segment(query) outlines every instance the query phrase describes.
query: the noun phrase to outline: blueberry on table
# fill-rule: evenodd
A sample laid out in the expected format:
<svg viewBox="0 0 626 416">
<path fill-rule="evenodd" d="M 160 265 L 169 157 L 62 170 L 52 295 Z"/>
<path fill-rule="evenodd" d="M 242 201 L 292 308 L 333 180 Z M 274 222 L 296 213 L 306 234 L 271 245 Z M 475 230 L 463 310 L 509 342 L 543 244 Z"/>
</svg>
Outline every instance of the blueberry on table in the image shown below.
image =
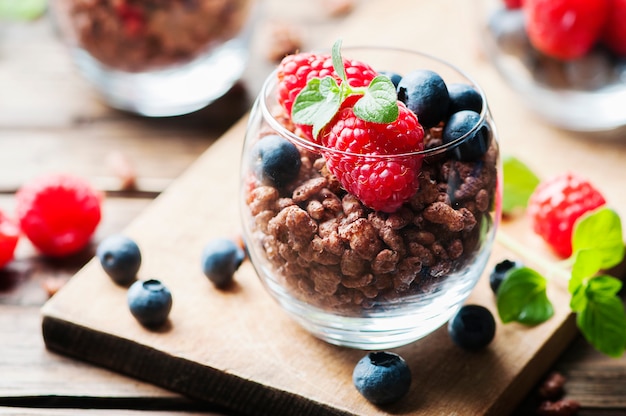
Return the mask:
<svg viewBox="0 0 626 416">
<path fill-rule="evenodd" d="M 482 111 L 483 103 L 482 97 L 475 88 L 468 84 L 460 83 L 448 84 L 448 91 L 450 100 L 449 115 L 463 110 L 471 110 L 479 113 Z"/>
<path fill-rule="evenodd" d="M 395 353 L 381 351 L 369 353 L 358 362 L 353 371 L 353 382 L 357 390 L 370 402 L 377 405 L 381 405 L 393 403 L 403 397 L 409 390 L 412 378 L 410 370 L 404 359 Z"/>
<path fill-rule="evenodd" d="M 280 188 L 286 185 L 297 177 L 301 166 L 301 161 L 300 154 L 295 145 L 288 140 L 278 135 L 268 135 L 259 140 L 253 147 L 251 153 L 255 173 L 261 182 Z"/>
<path fill-rule="evenodd" d="M 96 254 L 104 270 L 110 277 L 113 281 L 121 285 L 127 285 L 134 281 L 141 264 L 142 259 L 140 250 L 135 241 L 128 237 L 123 235 L 112 235 L 103 240 L 97 247 Z"/>
<path fill-rule="evenodd" d="M 490 286 L 493 291 L 496 295 L 501 284 L 509 273 L 514 270 L 523 267 L 523 264 L 517 260 L 513 260 L 505 259 L 494 266 L 494 267 L 490 274 L 489 278 Z"/>
<path fill-rule="evenodd" d="M 239 268 L 245 257 L 245 253 L 243 249 L 232 240 L 225 238 L 215 238 L 207 243 L 204 248 L 202 254 L 202 264 L 203 272 L 214 285 L 220 288 L 226 287 L 232 282 L 235 271 Z"/>
<path fill-rule="evenodd" d="M 480 114 L 474 111 L 468 110 L 463 110 L 452 114 L 444 127 L 442 134 L 442 140 L 445 145 L 464 137 L 463 141 L 459 144 L 455 145 L 451 150 L 452 155 L 458 160 L 463 161 L 473 161 L 478 159 L 485 154 L 490 144 L 491 138 L 491 132 L 489 128 L 486 124 L 479 125 L 480 121 Z"/>
<path fill-rule="evenodd" d="M 153 279 L 143 281 L 139 280 L 132 284 L 128 290 L 127 295 L 127 299 L 131 314 L 144 326 L 150 328 L 155 328 L 164 324 L 168 318 L 172 305 L 172 295 L 168 288 L 158 280 Z"/>
<path fill-rule="evenodd" d="M 448 332 L 453 342 L 462 348 L 468 350 L 478 350 L 488 345 L 493 339 L 495 335 L 496 325 L 495 320 L 491 312 L 485 307 L 478 305 L 463 305 L 448 324 Z"/>
<path fill-rule="evenodd" d="M 407 107 L 416 114 L 421 125 L 426 129 L 433 127 L 446 118 L 448 114 L 450 100 L 447 87 L 443 79 L 436 73 L 430 70 L 419 69 L 410 72 L 404 76 L 397 87 L 398 99 L 406 104 Z"/>
</svg>

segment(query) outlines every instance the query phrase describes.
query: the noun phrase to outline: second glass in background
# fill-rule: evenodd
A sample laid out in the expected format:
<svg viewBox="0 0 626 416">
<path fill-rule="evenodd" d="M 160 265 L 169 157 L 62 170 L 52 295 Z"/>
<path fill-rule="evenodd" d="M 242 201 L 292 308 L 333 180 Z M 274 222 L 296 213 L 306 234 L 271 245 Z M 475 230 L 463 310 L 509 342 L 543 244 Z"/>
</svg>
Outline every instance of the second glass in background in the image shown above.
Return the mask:
<svg viewBox="0 0 626 416">
<path fill-rule="evenodd" d="M 57 27 L 67 44 L 76 65 L 81 73 L 112 107 L 148 116 L 172 116 L 188 113 L 204 107 L 225 94 L 241 77 L 249 58 L 249 45 L 259 6 L 257 0 L 51 0 L 50 8 Z"/>
</svg>

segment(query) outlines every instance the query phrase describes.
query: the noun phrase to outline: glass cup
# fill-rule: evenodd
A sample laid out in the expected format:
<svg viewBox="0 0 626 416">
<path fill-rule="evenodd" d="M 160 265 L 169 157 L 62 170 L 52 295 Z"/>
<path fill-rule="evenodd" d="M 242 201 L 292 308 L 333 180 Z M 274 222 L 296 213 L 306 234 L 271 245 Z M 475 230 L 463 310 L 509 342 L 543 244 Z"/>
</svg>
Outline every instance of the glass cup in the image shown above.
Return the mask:
<svg viewBox="0 0 626 416">
<path fill-rule="evenodd" d="M 626 124 L 626 59 L 617 57 L 601 45 L 596 45 L 585 55 L 577 59 L 563 60 L 547 56 L 533 47 L 525 31 L 526 15 L 523 9 L 507 9 L 502 0 L 481 0 L 479 9 L 480 33 L 488 57 L 501 76 L 526 105 L 546 122 L 567 131 L 611 134 L 622 131 Z"/>
<path fill-rule="evenodd" d="M 424 337 L 447 322 L 468 297 L 485 268 L 500 219 L 501 193 L 501 172 L 496 130 L 484 94 L 478 85 L 460 70 L 436 58 L 412 51 L 386 48 L 345 48 L 343 56 L 367 63 L 376 69 L 405 74 L 414 69 L 429 69 L 439 74 L 447 83 L 468 83 L 479 92 L 483 103 L 480 117 L 466 134 L 446 145 L 441 142 L 442 125 L 426 130 L 424 151 L 400 155 L 372 156 L 349 154 L 317 144 L 299 135 L 278 103 L 276 71 L 267 78 L 251 112 L 242 155 L 240 204 L 244 238 L 253 264 L 263 285 L 287 313 L 312 334 L 332 344 L 368 350 L 400 346 Z M 413 172 L 420 188 L 395 212 L 376 211 L 362 204 L 356 196 L 346 191 L 328 170 L 327 162 L 339 163 L 347 158 L 360 159 L 359 163 L 401 163 L 422 168 Z M 297 147 L 301 163 L 296 179 L 281 185 L 269 184 L 259 177 L 255 144 L 267 136 L 280 136 Z M 480 137 L 485 141 L 482 152 L 466 161 L 459 160 L 459 153 Z"/>
<path fill-rule="evenodd" d="M 112 107 L 146 116 L 171 116 L 189 113 L 204 107 L 225 94 L 240 78 L 246 66 L 249 54 L 249 44 L 257 11 L 257 0 L 50 0 L 50 10 L 57 27 L 69 48 L 77 68 Z"/>
</svg>

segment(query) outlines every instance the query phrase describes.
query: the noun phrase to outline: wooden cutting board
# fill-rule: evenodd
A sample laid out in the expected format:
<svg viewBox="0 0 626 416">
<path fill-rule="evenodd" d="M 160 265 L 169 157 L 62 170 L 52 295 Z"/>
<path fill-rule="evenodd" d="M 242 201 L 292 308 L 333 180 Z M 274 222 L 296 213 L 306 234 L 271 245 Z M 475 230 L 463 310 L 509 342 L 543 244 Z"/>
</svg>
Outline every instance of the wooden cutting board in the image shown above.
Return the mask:
<svg viewBox="0 0 626 416">
<path fill-rule="evenodd" d="M 200 252 L 210 238 L 239 235 L 238 195 L 239 159 L 245 128 L 244 118 L 212 146 L 194 164 L 124 231 L 140 245 L 144 258 L 139 278 L 159 278 L 173 291 L 174 304 L 168 324 L 159 331 L 148 331 L 138 325 L 127 309 L 125 289 L 112 283 L 94 259 L 42 308 L 44 340 L 48 348 L 244 414 L 257 415 L 374 415 L 397 414 L 434 415 L 499 415 L 508 413 L 530 390 L 577 333 L 569 309 L 566 282 L 554 280 L 549 283 L 549 295 L 555 306 L 555 316 L 546 323 L 532 328 L 516 324 L 498 325 L 496 338 L 486 350 L 470 353 L 453 346 L 444 327 L 416 343 L 392 350 L 406 358 L 414 377 L 409 395 L 391 407 L 379 408 L 370 404 L 354 389 L 351 379 L 352 369 L 365 352 L 329 345 L 312 337 L 288 318 L 263 289 L 250 264 L 245 262 L 237 273 L 235 289 L 225 292 L 215 289 L 201 272 Z M 406 47 L 437 54 L 466 69 L 485 87 L 499 130 L 503 153 L 517 155 L 544 177 L 573 168 L 596 182 L 622 216 L 626 215 L 626 197 L 621 190 L 622 163 L 626 158 L 624 142 L 580 138 L 546 127 L 525 110 L 479 53 L 470 3 L 451 0 L 398 0 L 392 8 L 375 0 L 362 5 L 347 24 L 328 38 L 342 37 L 345 45 L 373 44 Z M 546 255 L 546 247 L 529 230 L 523 218 L 503 224 L 500 230 L 519 240 L 533 255 Z M 494 299 L 484 275 L 468 301 L 486 306 L 496 313 Z M 490 265 L 511 254 L 496 245 Z"/>
</svg>

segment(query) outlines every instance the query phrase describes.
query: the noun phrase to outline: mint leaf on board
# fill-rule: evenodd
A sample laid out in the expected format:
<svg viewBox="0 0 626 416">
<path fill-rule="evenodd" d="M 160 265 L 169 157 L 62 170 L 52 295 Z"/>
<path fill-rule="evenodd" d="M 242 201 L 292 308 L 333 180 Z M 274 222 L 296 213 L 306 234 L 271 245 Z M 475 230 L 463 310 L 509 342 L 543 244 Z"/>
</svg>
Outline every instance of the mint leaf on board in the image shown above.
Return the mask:
<svg viewBox="0 0 626 416">
<path fill-rule="evenodd" d="M 366 90 L 364 95 L 355 105 L 353 109 L 355 115 L 363 120 L 378 123 L 389 123 L 393 122 L 398 118 L 399 112 L 397 101 L 397 94 L 396 89 L 390 79 L 385 76 L 377 76 L 371 82 Z"/>
<path fill-rule="evenodd" d="M 573 294 L 583 282 L 587 278 L 592 277 L 600 271 L 602 267 L 602 253 L 595 249 L 585 249 L 575 252 L 574 257 L 574 262 L 572 267 L 571 276 L 568 285 L 568 291 Z"/>
<path fill-rule="evenodd" d="M 516 321 L 524 324 L 533 325 L 544 322 L 550 318 L 554 312 L 553 307 L 547 296 L 546 289 L 547 283 L 546 279 L 537 272 L 527 267 L 522 267 L 509 273 L 498 289 L 497 298 L 497 306 L 498 312 L 503 323 Z"/>
<path fill-rule="evenodd" d="M 0 0 L 0 19 L 21 20 L 33 20 L 40 17 L 45 13 L 47 6 L 47 0 Z"/>
<path fill-rule="evenodd" d="M 606 207 L 602 207 L 584 215 L 576 222 L 573 233 L 572 244 L 574 253 L 587 249 L 596 249 L 601 259 L 600 269 L 608 269 L 615 266 L 621 262 L 624 256 L 624 243 L 622 233 L 622 227 L 619 215 L 612 209 Z"/>
<path fill-rule="evenodd" d="M 313 136 L 316 137 L 320 130 L 332 119 L 339 109 L 341 104 L 341 95 L 340 88 L 336 80 L 331 77 L 326 77 L 322 79 L 316 78 L 312 78 L 297 96 L 292 107 L 292 120 L 298 124 L 313 125 Z"/>
<path fill-rule="evenodd" d="M 577 326 L 590 344 L 599 351 L 609 356 L 620 357 L 626 349 L 626 314 L 622 300 L 618 295 L 623 283 L 620 280 L 607 275 L 597 275 L 602 271 L 613 267 L 622 261 L 625 253 L 621 220 L 616 212 L 606 207 L 601 207 L 582 216 L 575 224 L 572 236 L 573 254 L 567 261 L 551 265 L 539 257 L 533 260 L 556 275 L 555 266 L 569 279 L 568 290 L 571 294 L 570 309 L 576 313 Z M 529 268 L 522 272 L 511 272 L 503 282 L 497 294 L 497 307 L 501 319 L 504 323 L 514 321 L 539 323 L 549 318 L 554 312 L 545 292 L 546 281 L 541 275 Z M 539 182 L 538 178 L 520 161 L 512 157 L 504 158 L 503 212 L 509 213 L 517 208 L 526 208 L 530 196 Z M 508 242 L 507 246 L 522 256 L 528 253 L 524 246 Z M 509 241 L 506 237 L 500 241 Z"/>
<path fill-rule="evenodd" d="M 540 182 L 540 180 L 525 164 L 518 159 L 512 156 L 508 156 L 503 159 L 503 175 L 504 179 L 502 208 L 504 213 L 511 213 L 517 208 L 525 208 L 532 193 Z"/>
<path fill-rule="evenodd" d="M 598 276 L 589 280 L 585 288 L 586 301 L 583 308 L 577 313 L 577 325 L 588 342 L 594 346 L 597 350 L 611 357 L 620 357 L 624 352 L 626 345 L 626 315 L 622 301 L 617 295 L 622 285 L 621 281 L 610 276 Z"/>
</svg>

